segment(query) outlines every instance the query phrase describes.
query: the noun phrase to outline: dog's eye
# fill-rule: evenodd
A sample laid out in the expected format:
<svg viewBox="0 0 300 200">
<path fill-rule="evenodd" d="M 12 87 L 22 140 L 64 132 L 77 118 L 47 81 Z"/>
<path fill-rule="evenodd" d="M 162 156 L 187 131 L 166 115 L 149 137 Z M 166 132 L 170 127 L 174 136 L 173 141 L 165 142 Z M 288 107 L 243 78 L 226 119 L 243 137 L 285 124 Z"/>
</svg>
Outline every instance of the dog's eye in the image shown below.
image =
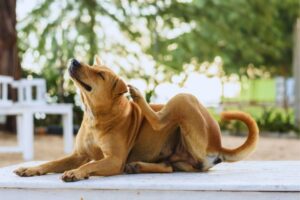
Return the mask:
<svg viewBox="0 0 300 200">
<path fill-rule="evenodd" d="M 98 72 L 97 75 L 100 76 L 104 81 L 105 79 L 105 77 L 103 72 Z"/>
</svg>

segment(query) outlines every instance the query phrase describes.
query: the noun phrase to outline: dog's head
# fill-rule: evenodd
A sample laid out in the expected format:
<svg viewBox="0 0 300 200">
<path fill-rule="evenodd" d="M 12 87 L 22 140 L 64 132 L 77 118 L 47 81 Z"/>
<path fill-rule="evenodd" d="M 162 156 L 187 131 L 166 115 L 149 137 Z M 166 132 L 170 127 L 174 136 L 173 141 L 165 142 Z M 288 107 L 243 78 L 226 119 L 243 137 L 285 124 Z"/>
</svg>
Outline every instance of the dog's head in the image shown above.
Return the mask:
<svg viewBox="0 0 300 200">
<path fill-rule="evenodd" d="M 94 110 L 102 109 L 104 111 L 111 107 L 114 103 L 117 100 L 121 97 L 128 91 L 127 86 L 124 81 L 117 76 L 113 71 L 104 65 L 102 63 L 99 57 L 95 55 L 94 64 L 90 66 L 74 59 L 71 60 L 69 68 L 69 73 L 76 86 L 80 89 L 81 96 L 82 100 L 86 107 L 88 107 Z"/>
</svg>

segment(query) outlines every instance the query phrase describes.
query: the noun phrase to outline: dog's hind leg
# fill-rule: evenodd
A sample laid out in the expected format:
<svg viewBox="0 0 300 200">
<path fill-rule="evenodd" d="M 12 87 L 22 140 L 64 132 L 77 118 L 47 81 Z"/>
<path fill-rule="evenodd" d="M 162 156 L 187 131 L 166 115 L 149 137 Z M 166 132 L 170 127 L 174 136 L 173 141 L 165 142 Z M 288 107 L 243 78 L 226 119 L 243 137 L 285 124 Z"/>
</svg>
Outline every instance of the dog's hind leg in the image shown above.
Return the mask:
<svg viewBox="0 0 300 200">
<path fill-rule="evenodd" d="M 143 114 L 146 118 L 150 124 L 154 131 L 159 131 L 161 130 L 171 123 L 170 116 L 170 110 L 168 104 L 162 108 L 162 110 L 158 112 L 155 112 L 149 105 L 143 97 L 138 89 L 133 86 L 129 85 L 129 89 L 131 96 L 133 99 L 135 103 L 137 103 L 141 110 Z"/>
<path fill-rule="evenodd" d="M 191 172 L 196 172 L 201 171 L 201 169 L 197 169 L 192 165 L 190 163 L 184 162 L 174 162 L 176 163 L 172 163 L 172 168 L 173 166 L 174 171 L 178 171 Z"/>
<path fill-rule="evenodd" d="M 149 123 L 155 131 L 159 131 L 167 126 L 172 126 L 172 125 L 180 127 L 181 137 L 183 148 L 187 150 L 193 159 L 200 163 L 204 162 L 204 166 L 203 170 L 207 169 L 205 162 L 207 145 L 208 145 L 208 124 L 203 115 L 199 102 L 195 96 L 187 94 L 180 94 L 173 97 L 159 112 L 155 112 L 149 105 L 138 90 L 138 89 L 132 86 L 129 86 L 129 90 L 131 95 L 133 99 L 138 105 L 142 111 Z M 186 169 L 188 167 L 183 167 Z"/>
<path fill-rule="evenodd" d="M 75 153 L 74 154 L 67 156 L 63 158 L 45 163 L 38 166 L 32 167 L 23 167 L 19 168 L 14 171 L 17 175 L 26 177 L 27 176 L 32 176 L 41 175 L 49 173 L 61 173 L 67 170 L 73 169 L 78 167 L 83 164 L 88 162 L 89 160 L 84 156 L 79 155 Z"/>
<path fill-rule="evenodd" d="M 173 170 L 172 166 L 166 163 L 155 163 L 137 162 L 132 162 L 125 165 L 125 172 L 130 174 L 135 173 L 169 173 L 173 172 Z"/>
</svg>

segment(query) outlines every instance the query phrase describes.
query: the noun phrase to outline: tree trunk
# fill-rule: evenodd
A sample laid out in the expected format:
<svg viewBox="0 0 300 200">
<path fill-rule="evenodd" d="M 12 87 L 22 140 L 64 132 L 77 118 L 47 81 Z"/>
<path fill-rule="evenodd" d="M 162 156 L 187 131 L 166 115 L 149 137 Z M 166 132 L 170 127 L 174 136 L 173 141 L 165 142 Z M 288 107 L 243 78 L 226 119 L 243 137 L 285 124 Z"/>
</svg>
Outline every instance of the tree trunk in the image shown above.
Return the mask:
<svg viewBox="0 0 300 200">
<path fill-rule="evenodd" d="M 15 79 L 19 79 L 21 76 L 21 69 L 19 60 L 18 55 L 17 41 L 16 22 L 16 0 L 0 0 L 0 58 L 0 75 L 7 75 L 12 77 Z M 9 117 L 5 126 L 5 128 L 11 131 L 15 131 L 15 121 L 13 118 Z M 16 100 L 16 94 L 10 89 L 9 93 L 9 97 Z"/>
</svg>

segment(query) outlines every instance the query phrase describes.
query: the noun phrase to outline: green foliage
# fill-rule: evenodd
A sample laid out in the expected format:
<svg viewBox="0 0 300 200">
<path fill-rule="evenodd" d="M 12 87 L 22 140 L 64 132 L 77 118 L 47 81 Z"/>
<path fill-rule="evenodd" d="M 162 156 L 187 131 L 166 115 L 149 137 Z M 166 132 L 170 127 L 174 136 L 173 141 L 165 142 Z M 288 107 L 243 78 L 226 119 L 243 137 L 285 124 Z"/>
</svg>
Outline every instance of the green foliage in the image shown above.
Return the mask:
<svg viewBox="0 0 300 200">
<path fill-rule="evenodd" d="M 107 17 L 114 21 L 118 21 L 119 26 L 126 29 L 125 24 L 118 20 L 114 14 L 107 8 L 111 3 L 101 3 L 94 0 L 84 1 L 77 1 L 73 0 L 63 1 L 58 0 L 52 1 L 48 1 L 44 0 L 39 3 L 33 11 L 24 19 L 18 23 L 19 48 L 21 56 L 29 52 L 35 58 L 35 62 L 41 64 L 41 71 L 37 74 L 32 71 L 28 71 L 24 70 L 24 76 L 31 75 L 35 77 L 41 77 L 46 79 L 47 83 L 47 89 L 48 93 L 54 102 L 67 102 L 74 103 L 75 88 L 68 83 L 64 77 L 69 59 L 75 57 L 85 62 L 92 63 L 94 55 L 99 53 L 100 48 L 104 53 L 106 37 L 105 29 L 110 27 L 104 27 L 100 18 Z M 121 52 L 125 49 L 121 45 L 112 47 L 117 52 Z M 75 117 L 81 112 L 79 107 L 74 107 Z M 80 119 L 75 119 L 78 124 Z M 51 122 L 58 122 L 56 120 Z"/>
<path fill-rule="evenodd" d="M 260 67 L 266 66 L 269 68 L 273 67 L 282 69 L 287 73 L 291 71 L 292 45 L 292 38 L 293 26 L 299 14 L 300 6 L 298 0 L 290 0 L 286 1 L 274 0 L 261 1 L 259 0 L 229 0 L 225 1 L 219 0 L 210 1 L 200 0 L 195 0 L 187 3 L 179 1 L 154 1 L 148 4 L 144 3 L 137 3 L 132 0 L 131 7 L 140 7 L 140 17 L 147 19 L 147 26 L 154 38 L 146 51 L 152 55 L 157 55 L 155 59 L 166 67 L 169 67 L 178 71 L 182 71 L 182 63 L 191 63 L 191 59 L 197 59 L 200 63 L 204 60 L 212 60 L 217 55 L 222 56 L 224 63 L 226 73 L 236 72 L 240 73 L 246 71 L 241 69 L 246 67 L 250 64 Z M 142 12 L 147 9 L 154 11 Z"/>
<path fill-rule="evenodd" d="M 115 0 L 111 1 L 91 0 L 80 1 L 70 0 L 61 1 L 57 0 L 50 1 L 42 0 L 28 16 L 18 23 L 19 46 L 21 54 L 32 53 L 38 63 L 43 67 L 38 75 L 47 80 L 48 92 L 53 99 L 59 102 L 74 102 L 75 89 L 65 82 L 64 75 L 68 61 L 73 56 L 91 64 L 94 54 L 108 52 L 124 58 L 132 57 L 138 59 L 136 53 L 132 53 L 126 42 L 115 44 L 113 36 L 107 34 L 106 30 L 116 25 L 121 33 L 127 39 L 140 46 L 145 54 L 155 60 L 155 72 L 164 72 L 165 80 L 157 81 L 155 76 L 147 75 L 143 69 L 143 63 L 139 60 L 139 67 L 132 70 L 120 68 L 120 73 L 128 78 L 143 78 L 149 87 L 146 94 L 147 102 L 154 96 L 155 87 L 162 81 L 169 80 L 172 74 L 184 71 L 183 65 L 187 63 L 200 63 L 204 61 L 211 61 L 217 56 L 222 56 L 226 73 L 245 73 L 249 65 L 262 68 L 275 73 L 282 71 L 286 74 L 291 72 L 292 40 L 293 26 L 300 12 L 298 0 L 287 0 L 283 1 L 277 0 L 209 0 L 179 1 L 137 1 L 127 0 L 121 1 Z M 105 24 L 102 19 L 108 19 L 112 24 Z"/>
<path fill-rule="evenodd" d="M 44 68 L 52 68 L 59 69 L 60 76 L 57 81 L 63 86 L 63 73 L 69 59 L 73 57 L 80 57 L 91 64 L 94 54 L 105 51 L 114 51 L 118 54 L 126 56 L 129 50 L 121 44 L 107 48 L 106 40 L 111 36 L 105 34 L 105 29 L 110 29 L 102 23 L 101 18 L 108 18 L 117 25 L 123 34 L 133 41 L 140 43 L 146 53 L 152 56 L 157 63 L 155 67 L 163 67 L 174 72 L 182 72 L 184 63 L 189 63 L 193 60 L 200 62 L 213 60 L 214 57 L 218 55 L 222 57 L 224 64 L 224 68 L 227 73 L 244 73 L 249 64 L 253 64 L 258 67 L 279 68 L 286 73 L 291 72 L 292 40 L 293 26 L 300 10 L 298 0 L 289 0 L 285 1 L 273 0 L 262 1 L 258 0 L 233 0 L 221 1 L 217 0 L 211 1 L 200 0 L 188 1 L 113 1 L 108 2 L 94 0 L 82 1 L 69 0 L 65 1 L 48 1 L 44 0 L 31 13 L 27 18 L 20 22 L 20 47 L 23 53 L 27 49 L 34 49 L 38 52 L 37 59 L 44 58 Z M 38 44 L 34 45 L 30 43 L 29 37 L 38 38 Z"/>
<path fill-rule="evenodd" d="M 294 119 L 294 113 L 290 111 L 286 112 L 284 110 L 276 108 L 267 108 L 259 107 L 253 108 L 247 107 L 249 108 L 244 108 L 242 109 L 249 113 L 255 118 L 261 133 L 266 132 L 284 134 L 291 132 L 297 133 L 299 136 L 300 132 L 299 127 L 295 126 Z M 235 135 L 242 135 L 246 133 L 247 132 L 247 128 L 242 122 L 238 121 L 222 122 L 220 120 L 220 126 L 222 130 L 226 130 Z"/>
<path fill-rule="evenodd" d="M 287 133 L 291 131 L 297 132 L 298 133 L 300 132 L 299 128 L 298 128 L 295 126 L 293 117 L 291 112 L 280 112 L 280 111 L 273 108 L 266 110 L 263 114 L 257 121 L 258 124 L 261 129 L 261 130 L 266 131 L 283 133 Z"/>
</svg>

